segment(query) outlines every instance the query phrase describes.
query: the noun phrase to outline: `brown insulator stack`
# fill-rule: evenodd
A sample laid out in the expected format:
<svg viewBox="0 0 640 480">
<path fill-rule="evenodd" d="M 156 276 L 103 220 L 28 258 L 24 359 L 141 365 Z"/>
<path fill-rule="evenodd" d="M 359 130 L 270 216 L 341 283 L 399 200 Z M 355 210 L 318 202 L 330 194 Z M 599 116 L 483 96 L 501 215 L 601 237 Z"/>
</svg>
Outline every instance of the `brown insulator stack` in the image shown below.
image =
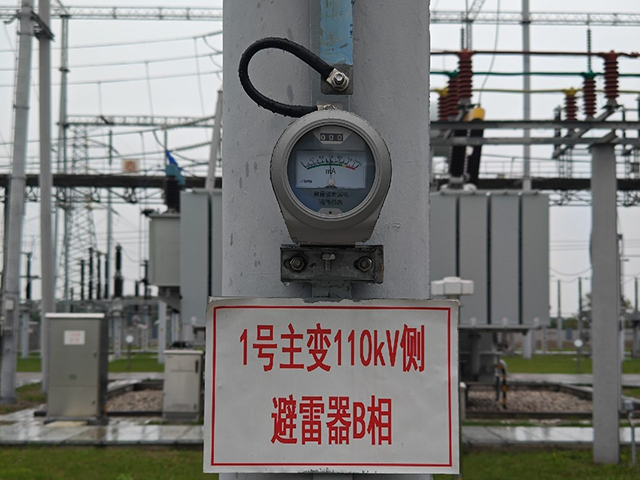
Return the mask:
<svg viewBox="0 0 640 480">
<path fill-rule="evenodd" d="M 452 75 L 449 78 L 447 89 L 448 93 L 446 99 L 447 99 L 446 104 L 447 106 L 446 111 L 446 115 L 447 119 L 455 118 L 458 112 L 459 90 L 459 81 L 457 76 Z"/>
<path fill-rule="evenodd" d="M 459 100 L 469 104 L 472 96 L 473 82 L 472 52 L 467 50 L 463 50 L 458 53 L 459 61 L 458 77 L 459 87 Z"/>
<path fill-rule="evenodd" d="M 576 97 L 577 90 L 573 88 L 564 90 L 565 96 L 565 110 L 566 120 L 572 121 L 577 119 L 577 115 L 578 109 Z"/>
<path fill-rule="evenodd" d="M 438 95 L 438 101 L 437 106 L 438 116 L 438 120 L 441 121 L 447 120 L 447 106 L 448 88 L 437 89 Z"/>
<path fill-rule="evenodd" d="M 585 76 L 582 90 L 583 92 L 584 109 L 584 113 L 587 118 L 591 118 L 595 117 L 597 107 L 596 106 L 596 82 L 594 77 L 591 75 L 589 76 Z"/>
<path fill-rule="evenodd" d="M 605 95 L 610 105 L 616 105 L 619 94 L 619 81 L 618 58 L 618 54 L 613 51 L 602 55 L 604 62 L 604 75 L 605 83 L 604 87 Z"/>
</svg>

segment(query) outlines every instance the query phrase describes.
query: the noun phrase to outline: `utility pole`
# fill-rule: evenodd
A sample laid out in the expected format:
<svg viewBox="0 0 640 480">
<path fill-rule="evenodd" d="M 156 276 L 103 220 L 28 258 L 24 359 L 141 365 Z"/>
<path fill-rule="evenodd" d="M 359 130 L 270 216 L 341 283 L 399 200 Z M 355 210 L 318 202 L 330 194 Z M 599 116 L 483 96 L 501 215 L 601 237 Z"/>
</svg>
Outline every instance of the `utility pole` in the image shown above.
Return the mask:
<svg viewBox="0 0 640 480">
<path fill-rule="evenodd" d="M 105 257 L 105 275 L 104 298 L 108 300 L 110 293 L 110 277 L 112 257 L 113 222 L 112 191 L 108 188 L 107 195 L 107 243 Z M 108 149 L 108 154 L 109 170 L 111 171 L 113 160 L 113 134 L 112 130 L 109 130 Z"/>
<path fill-rule="evenodd" d="M 54 263 L 52 217 L 54 213 L 52 206 L 52 193 L 53 183 L 51 157 L 51 43 L 52 35 L 50 29 L 50 0 L 39 0 L 39 6 L 38 13 L 41 24 L 38 35 L 39 45 L 39 82 L 40 168 L 40 215 L 41 277 L 41 343 L 42 373 L 43 377 L 42 388 L 46 393 L 48 385 L 48 371 L 49 355 L 48 351 L 49 335 L 49 328 L 46 314 L 55 312 L 54 279 Z"/>
<path fill-rule="evenodd" d="M 591 147 L 592 159 L 592 233 L 591 246 L 592 268 L 592 323 L 593 387 L 594 462 L 599 463 L 619 463 L 620 457 L 619 430 L 619 415 L 621 395 L 621 375 L 619 329 L 619 313 L 620 309 L 617 222 L 617 197 L 616 160 L 614 144 L 598 144 Z"/>
<path fill-rule="evenodd" d="M 557 284 L 557 307 L 556 330 L 556 342 L 558 351 L 562 351 L 563 346 L 562 335 L 562 322 L 563 324 L 561 306 L 562 302 L 561 297 L 561 281 L 562 280 L 558 279 Z"/>
<path fill-rule="evenodd" d="M 582 277 L 578 277 L 578 282 L 578 338 L 583 341 L 583 302 Z"/>
<path fill-rule="evenodd" d="M 10 185 L 9 212 L 6 251 L 6 263 L 4 267 L 4 275 L 2 311 L 2 334 L 0 347 L 0 404 L 15 403 L 17 356 L 17 331 L 20 309 L 20 280 L 21 248 L 25 194 L 25 166 L 28 132 L 28 119 L 31 79 L 32 42 L 34 34 L 34 26 L 32 21 L 33 5 L 32 0 L 22 0 L 19 16 L 20 20 L 18 64 L 14 110 L 14 125 L 12 171 Z"/>
<path fill-rule="evenodd" d="M 88 299 L 93 301 L 94 281 L 94 250 L 91 246 L 88 251 L 89 253 L 89 258 L 88 267 L 89 271 L 88 286 Z"/>
<path fill-rule="evenodd" d="M 206 190 L 213 190 L 215 186 L 215 176 L 216 170 L 221 137 L 223 103 L 223 91 L 219 89 L 217 100 L 215 114 L 213 135 L 211 144 L 208 171 L 206 182 Z"/>
<path fill-rule="evenodd" d="M 529 93 L 531 89 L 531 77 L 529 74 L 531 70 L 531 64 L 530 55 L 525 54 L 522 56 L 523 62 L 523 118 L 525 122 L 531 120 L 531 94 Z M 530 39 L 530 13 L 529 0 L 522 0 L 522 47 L 524 52 L 528 52 L 531 50 Z M 523 147 L 523 190 L 527 191 L 531 189 L 531 175 L 530 171 L 531 151 L 531 146 L 525 143 Z M 531 131 L 526 128 L 523 132 L 524 139 L 531 138 Z"/>
<path fill-rule="evenodd" d="M 69 15 L 63 15 L 61 18 L 61 54 L 59 71 L 61 75 L 60 90 L 59 118 L 58 133 L 58 149 L 57 154 L 58 172 L 68 173 L 67 156 L 67 106 L 68 72 L 69 74 L 68 61 L 69 21 Z M 63 297 L 65 301 L 66 308 L 68 308 L 69 294 L 69 255 L 66 253 L 69 246 L 69 229 L 71 217 L 69 207 L 69 190 L 65 188 L 62 192 L 63 204 L 63 234 L 64 250 L 65 254 L 63 268 L 64 276 Z M 55 266 L 57 272 L 58 264 L 57 245 L 58 233 L 55 236 L 56 241 L 55 245 L 56 253 L 54 256 L 56 261 Z M 61 209 L 56 209 L 56 232 L 58 228 L 58 214 Z"/>
<path fill-rule="evenodd" d="M 96 267 L 96 299 L 99 300 L 102 298 L 102 294 L 101 275 L 101 252 L 97 251 L 96 254 L 96 262 L 97 260 Z"/>
<path fill-rule="evenodd" d="M 429 298 L 429 182 L 428 160 L 430 153 L 428 136 L 429 74 L 429 2 L 422 0 L 404 0 L 400 9 L 396 2 L 353 2 L 353 30 L 357 73 L 354 77 L 354 93 L 350 100 L 350 110 L 371 123 L 385 139 L 394 162 L 392 184 L 370 243 L 385 245 L 384 283 L 380 285 L 353 286 L 353 298 Z M 267 9 L 260 8 L 260 0 L 224 0 L 224 87 L 225 103 L 235 107 L 224 112 L 225 138 L 221 149 L 225 180 L 223 187 L 223 296 L 281 297 L 309 297 L 311 292 L 307 286 L 292 284 L 287 286 L 280 282 L 280 246 L 291 242 L 270 183 L 270 159 L 275 142 L 293 119 L 277 115 L 258 107 L 243 91 L 237 75 L 239 52 L 257 39 L 267 37 L 286 37 L 305 46 L 309 46 L 312 2 L 278 2 Z M 252 80 L 266 96 L 289 99 L 292 104 L 311 104 L 316 73 L 288 54 L 262 54 L 255 56 Z M 266 474 L 242 474 L 246 480 L 272 480 L 278 476 Z M 233 480 L 236 474 L 220 474 L 220 480 Z M 398 475 L 384 475 L 389 480 L 408 477 Z M 353 477 L 347 475 L 334 475 L 335 480 Z M 294 480 L 311 476 L 288 475 Z M 413 479 L 427 479 L 427 475 L 415 475 Z M 317 480 L 325 475 L 312 475 Z M 400 31 L 412 32 L 403 36 Z"/>
<path fill-rule="evenodd" d="M 80 263 L 81 274 L 80 285 L 80 300 L 85 300 L 85 260 L 81 260 Z"/>
</svg>

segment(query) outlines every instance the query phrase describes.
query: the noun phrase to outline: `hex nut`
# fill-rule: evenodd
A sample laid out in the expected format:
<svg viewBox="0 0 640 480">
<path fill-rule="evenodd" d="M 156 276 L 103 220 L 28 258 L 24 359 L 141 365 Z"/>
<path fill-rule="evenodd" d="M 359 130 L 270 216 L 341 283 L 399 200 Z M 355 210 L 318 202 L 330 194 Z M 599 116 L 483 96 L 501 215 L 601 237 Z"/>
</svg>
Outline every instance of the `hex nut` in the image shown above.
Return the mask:
<svg viewBox="0 0 640 480">
<path fill-rule="evenodd" d="M 373 265 L 373 261 L 371 258 L 367 257 L 363 257 L 358 260 L 356 264 L 358 269 L 359 269 L 363 272 L 365 272 L 369 270 Z"/>
<path fill-rule="evenodd" d="M 294 256 L 289 262 L 289 266 L 291 270 L 298 272 L 302 271 L 305 267 L 305 263 L 304 259 L 298 256 Z"/>
</svg>

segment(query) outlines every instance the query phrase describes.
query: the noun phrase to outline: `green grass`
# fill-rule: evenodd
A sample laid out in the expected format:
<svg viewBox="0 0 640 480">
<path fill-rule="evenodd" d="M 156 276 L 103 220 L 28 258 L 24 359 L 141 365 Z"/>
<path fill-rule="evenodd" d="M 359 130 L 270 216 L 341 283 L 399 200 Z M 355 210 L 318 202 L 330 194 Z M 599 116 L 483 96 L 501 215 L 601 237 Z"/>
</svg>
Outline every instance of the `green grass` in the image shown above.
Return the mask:
<svg viewBox="0 0 640 480">
<path fill-rule="evenodd" d="M 48 447 L 29 447 L 25 448 L 5 447 L 0 449 L 0 479 L 7 480 L 217 480 L 217 475 L 202 475 L 202 449 L 176 450 L 165 448 L 122 447 L 106 448 Z M 558 479 L 605 480 L 637 480 L 640 476 L 640 468 L 630 467 L 628 449 L 624 451 L 621 465 L 593 465 L 591 450 L 528 450 L 503 449 L 499 450 L 474 450 L 465 454 L 463 460 L 464 480 L 554 480 Z M 437 475 L 437 480 L 450 480 L 451 476 Z"/>
<path fill-rule="evenodd" d="M 131 372 L 164 372 L 164 365 L 158 364 L 156 354 L 132 354 L 131 359 Z M 39 355 L 32 355 L 26 359 L 18 358 L 17 372 L 41 372 L 41 361 Z M 127 368 L 126 351 L 121 359 L 109 363 L 109 372 L 128 372 Z"/>
<path fill-rule="evenodd" d="M 640 476 L 640 467 L 633 468 L 629 464 L 630 455 L 628 449 L 623 452 L 622 464 L 618 465 L 593 465 L 591 450 L 528 450 L 502 449 L 498 450 L 479 450 L 468 452 L 463 456 L 463 480 L 554 480 L 559 479 L 602 480 L 637 480 Z M 451 476 L 437 475 L 435 479 L 440 480 L 451 479 Z"/>
<path fill-rule="evenodd" d="M 519 356 L 515 357 L 503 357 L 507 364 L 509 373 L 566 374 L 573 374 L 578 373 L 577 368 L 577 360 L 576 356 L 564 355 L 534 355 L 532 359 L 527 360 Z M 636 374 L 640 373 L 640 359 L 626 359 L 622 364 L 622 372 L 628 374 Z M 581 373 L 592 373 L 592 359 L 581 356 Z"/>
<path fill-rule="evenodd" d="M 176 480 L 217 480 L 217 475 L 203 475 L 202 470 L 202 450 L 173 450 L 162 448 L 149 449 L 143 448 L 95 448 L 49 447 L 31 448 L 0 448 L 0 479 L 5 480 Z"/>
<path fill-rule="evenodd" d="M 623 390 L 623 395 L 627 396 L 632 397 L 640 398 L 640 388 L 626 388 L 624 389 Z"/>
<path fill-rule="evenodd" d="M 41 383 L 27 385 L 16 389 L 16 394 L 17 400 L 15 404 L 7 405 L 0 405 L 0 415 L 4 414 L 13 413 L 13 412 L 29 408 L 33 408 L 41 404 L 46 403 L 46 396 L 42 391 Z"/>
<path fill-rule="evenodd" d="M 164 372 L 164 365 L 158 363 L 156 354 L 135 354 L 131 356 L 131 372 Z M 127 365 L 126 352 L 124 357 L 109 363 L 109 372 L 127 372 Z"/>
</svg>

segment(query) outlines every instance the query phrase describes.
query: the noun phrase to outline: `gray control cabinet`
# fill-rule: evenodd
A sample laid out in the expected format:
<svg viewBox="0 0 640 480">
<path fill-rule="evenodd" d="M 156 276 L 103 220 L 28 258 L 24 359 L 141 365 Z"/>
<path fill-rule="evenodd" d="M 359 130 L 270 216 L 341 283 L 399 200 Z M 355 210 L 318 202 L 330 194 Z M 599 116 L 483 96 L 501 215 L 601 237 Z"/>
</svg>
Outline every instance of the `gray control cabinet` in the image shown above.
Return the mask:
<svg viewBox="0 0 640 480">
<path fill-rule="evenodd" d="M 166 350 L 165 355 L 165 371 L 163 405 L 163 417 L 167 419 L 191 419 L 196 420 L 201 417 L 202 409 L 202 386 L 203 364 L 203 352 L 198 350 Z"/>
<path fill-rule="evenodd" d="M 222 296 L 222 190 L 207 191 L 200 188 L 192 191 L 181 191 L 180 246 L 180 290 L 182 299 L 181 306 L 181 315 L 184 322 L 202 328 L 206 325 L 206 315 L 207 301 L 210 296 L 217 297 Z"/>
<path fill-rule="evenodd" d="M 180 284 L 180 214 L 176 213 L 150 214 L 149 233 L 149 284 L 160 287 L 178 287 Z"/>
<path fill-rule="evenodd" d="M 85 420 L 96 423 L 106 423 L 106 408 L 108 353 L 107 323 L 103 314 L 46 314 L 50 325 L 49 348 L 50 355 L 47 417 L 49 421 L 60 420 Z"/>
</svg>

